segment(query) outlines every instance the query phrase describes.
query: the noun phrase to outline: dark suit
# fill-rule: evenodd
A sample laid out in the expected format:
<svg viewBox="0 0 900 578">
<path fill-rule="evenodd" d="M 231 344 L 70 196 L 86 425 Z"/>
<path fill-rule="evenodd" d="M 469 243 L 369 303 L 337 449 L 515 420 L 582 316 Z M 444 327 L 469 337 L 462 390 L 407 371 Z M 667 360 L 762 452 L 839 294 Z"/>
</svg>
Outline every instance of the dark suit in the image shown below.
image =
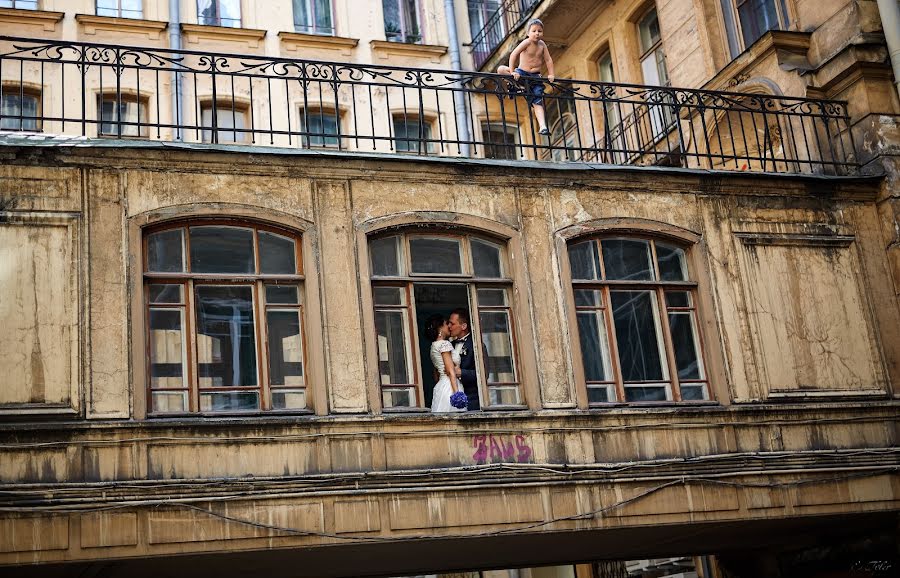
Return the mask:
<svg viewBox="0 0 900 578">
<path fill-rule="evenodd" d="M 462 341 L 463 345 L 460 355 L 461 362 L 460 365 L 461 372 L 460 381 L 461 381 L 468 400 L 467 408 L 469 411 L 480 410 L 480 405 L 477 378 L 475 354 L 472 335 L 471 333 Z M 458 347 L 460 341 L 453 342 L 454 348 Z"/>
</svg>

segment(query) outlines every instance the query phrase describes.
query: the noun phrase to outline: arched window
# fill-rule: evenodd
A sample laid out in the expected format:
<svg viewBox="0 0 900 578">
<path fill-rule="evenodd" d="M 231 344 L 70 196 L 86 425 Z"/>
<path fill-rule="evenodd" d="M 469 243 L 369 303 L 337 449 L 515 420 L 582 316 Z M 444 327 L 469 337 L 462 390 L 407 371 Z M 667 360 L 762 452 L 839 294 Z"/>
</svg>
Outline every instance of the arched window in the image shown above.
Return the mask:
<svg viewBox="0 0 900 578">
<path fill-rule="evenodd" d="M 303 327 L 303 278 L 299 236 L 278 228 L 221 220 L 211 220 L 167 225 L 149 229 L 145 235 L 143 268 L 147 339 L 149 406 L 150 414 L 279 410 L 293 411 L 306 409 L 305 346 Z"/>
<path fill-rule="evenodd" d="M 655 402 L 709 399 L 708 381 L 697 320 L 697 283 L 692 279 L 684 248 L 659 240 L 608 236 L 570 242 L 568 249 L 581 354 L 589 404 L 594 405 L 617 402 Z"/>
<path fill-rule="evenodd" d="M 379 371 L 383 408 L 388 409 L 429 408 L 434 380 L 429 354 L 430 345 L 423 332 L 426 321 L 433 314 L 448 316 L 455 309 L 468 309 L 472 335 L 481 402 L 482 407 L 522 406 L 515 349 L 514 326 L 511 314 L 512 298 L 512 280 L 509 275 L 505 244 L 487 238 L 451 232 L 404 232 L 381 234 L 369 240 L 369 250 Z"/>
</svg>

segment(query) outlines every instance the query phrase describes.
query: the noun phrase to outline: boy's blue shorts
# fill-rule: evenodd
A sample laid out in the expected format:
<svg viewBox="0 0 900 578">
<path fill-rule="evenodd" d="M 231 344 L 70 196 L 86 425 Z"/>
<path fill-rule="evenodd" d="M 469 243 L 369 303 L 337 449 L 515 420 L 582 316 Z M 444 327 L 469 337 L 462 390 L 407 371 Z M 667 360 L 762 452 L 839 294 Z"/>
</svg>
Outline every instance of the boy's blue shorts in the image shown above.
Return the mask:
<svg viewBox="0 0 900 578">
<path fill-rule="evenodd" d="M 527 103 L 532 106 L 537 105 L 543 105 L 544 89 L 543 80 L 540 74 L 529 72 L 516 67 L 515 71 L 524 79 L 523 83 L 525 88 Z"/>
</svg>

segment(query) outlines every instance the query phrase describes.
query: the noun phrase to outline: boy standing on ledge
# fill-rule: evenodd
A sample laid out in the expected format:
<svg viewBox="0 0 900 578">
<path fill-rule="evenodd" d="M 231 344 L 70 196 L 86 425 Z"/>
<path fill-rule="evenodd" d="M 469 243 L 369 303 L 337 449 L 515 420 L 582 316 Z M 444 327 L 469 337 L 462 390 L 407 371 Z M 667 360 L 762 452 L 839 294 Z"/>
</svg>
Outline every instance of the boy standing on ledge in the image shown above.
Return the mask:
<svg viewBox="0 0 900 578">
<path fill-rule="evenodd" d="M 543 106 L 544 87 L 541 75 L 542 67 L 546 64 L 548 74 L 547 79 L 551 84 L 555 78 L 554 65 L 547 46 L 543 40 L 544 26 L 540 19 L 534 19 L 529 22 L 527 36 L 512 52 L 509 59 L 509 67 L 515 80 L 525 77 L 526 98 L 529 104 L 533 108 L 535 117 L 539 126 L 539 134 L 544 135 L 550 134 L 546 125 L 544 104 Z M 517 58 L 519 62 L 517 68 L 516 63 Z"/>
</svg>

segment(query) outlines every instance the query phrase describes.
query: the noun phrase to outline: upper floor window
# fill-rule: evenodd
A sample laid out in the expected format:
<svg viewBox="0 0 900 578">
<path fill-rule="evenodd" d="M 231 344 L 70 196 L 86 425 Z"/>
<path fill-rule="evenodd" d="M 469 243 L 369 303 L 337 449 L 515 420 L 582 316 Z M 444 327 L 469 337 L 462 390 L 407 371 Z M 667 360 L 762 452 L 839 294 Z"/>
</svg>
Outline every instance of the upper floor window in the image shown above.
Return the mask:
<svg viewBox="0 0 900 578">
<path fill-rule="evenodd" d="M 733 58 L 751 45 L 769 30 L 782 30 L 787 28 L 789 18 L 784 0 L 721 0 L 730 50 Z"/>
<path fill-rule="evenodd" d="M 488 24 L 493 19 L 501 29 L 497 31 L 499 37 L 505 35 L 505 20 L 498 14 L 501 8 L 502 0 L 468 0 L 467 4 L 470 30 L 472 39 L 475 39 L 479 34 Z"/>
<path fill-rule="evenodd" d="M 640 58 L 644 84 L 655 86 L 669 86 L 669 80 L 665 60 L 665 55 L 662 47 L 659 23 L 656 9 L 651 9 L 638 23 Z"/>
<path fill-rule="evenodd" d="M 207 221 L 154 229 L 145 235 L 143 268 L 147 334 L 149 413 L 220 412 L 275 410 L 301 410 L 306 408 L 305 351 L 303 327 L 303 280 L 299 237 L 286 231 L 262 226 L 236 224 L 226 221 Z"/>
<path fill-rule="evenodd" d="M 141 19 L 143 15 L 142 12 L 142 0 L 97 0 L 96 5 L 96 14 L 99 16 L 106 16 L 126 18 Z"/>
<path fill-rule="evenodd" d="M 296 32 L 325 35 L 334 35 L 335 31 L 332 11 L 331 0 L 293 0 L 294 27 Z"/>
<path fill-rule="evenodd" d="M 5 84 L 0 86 L 0 130 L 25 131 L 41 131 L 40 121 L 41 101 L 40 93 L 32 89 L 26 88 L 19 84 L 13 85 Z"/>
<path fill-rule="evenodd" d="M 685 252 L 682 248 L 661 241 L 632 238 L 604 237 L 572 242 L 568 249 L 581 354 L 589 404 L 593 405 L 615 402 L 653 402 L 709 399 L 708 383 L 697 319 L 697 283 L 691 279 Z"/>
<path fill-rule="evenodd" d="M 492 159 L 517 160 L 518 135 L 518 125 L 507 123 L 495 123 L 481 122 L 482 139 L 484 143 L 484 158 Z"/>
<path fill-rule="evenodd" d="M 468 326 L 473 338 L 473 352 L 481 404 L 493 407 L 522 405 L 515 350 L 514 327 L 511 311 L 513 289 L 504 245 L 481 237 L 440 232 L 430 233 L 391 233 L 371 239 L 369 245 L 378 358 L 378 368 L 384 409 L 430 407 L 432 389 L 435 383 L 429 356 L 430 343 L 424 333 L 426 320 L 436 313 L 448 317 L 454 310 L 463 309 L 470 313 Z"/>
<path fill-rule="evenodd" d="M 201 114 L 202 138 L 202 142 L 229 143 L 240 143 L 247 142 L 249 133 L 245 129 L 247 125 L 246 119 L 248 111 L 246 106 L 232 101 L 223 101 L 218 103 L 206 102 L 201 104 Z"/>
<path fill-rule="evenodd" d="M 301 142 L 303 147 L 315 147 L 338 148 L 340 143 L 340 132 L 339 127 L 340 115 L 332 110 L 322 109 L 313 109 L 301 108 L 300 112 L 302 136 Z"/>
<path fill-rule="evenodd" d="M 396 152 L 409 152 L 421 154 L 435 152 L 435 147 L 432 138 L 433 133 L 432 123 L 429 119 L 407 114 L 395 114 L 392 118 L 393 131 L 395 140 L 394 144 Z"/>
<path fill-rule="evenodd" d="M 241 11 L 240 0 L 198 0 L 198 24 L 237 28 L 241 28 Z"/>
<path fill-rule="evenodd" d="M 407 43 L 421 43 L 424 39 L 420 21 L 421 9 L 419 5 L 419 0 L 382 0 L 384 17 L 384 28 L 387 41 Z"/>
<path fill-rule="evenodd" d="M 99 134 L 103 136 L 113 136 L 144 137 L 148 136 L 147 100 L 130 94 L 112 94 L 103 94 L 98 97 L 98 115 L 100 122 Z"/>
<path fill-rule="evenodd" d="M 38 0 L 0 0 L 0 8 L 14 8 L 32 10 L 38 10 L 39 6 Z"/>
</svg>

